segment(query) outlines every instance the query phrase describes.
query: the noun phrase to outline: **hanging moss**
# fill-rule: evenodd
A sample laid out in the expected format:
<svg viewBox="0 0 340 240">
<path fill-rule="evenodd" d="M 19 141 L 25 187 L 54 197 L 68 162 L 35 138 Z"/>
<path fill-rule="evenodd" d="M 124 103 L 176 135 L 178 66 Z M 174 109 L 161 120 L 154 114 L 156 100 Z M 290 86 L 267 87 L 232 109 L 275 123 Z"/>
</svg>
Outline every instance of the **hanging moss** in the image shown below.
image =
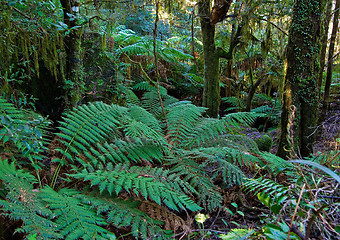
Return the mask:
<svg viewBox="0 0 340 240">
<path fill-rule="evenodd" d="M 37 76 L 39 79 L 39 63 L 38 52 L 35 46 L 33 52 L 34 65 Z"/>
<path fill-rule="evenodd" d="M 10 84 L 8 82 L 5 76 L 4 78 L 3 85 L 0 90 L 0 95 L 10 96 L 10 95 L 12 92 L 12 88 Z"/>
<path fill-rule="evenodd" d="M 58 57 L 56 42 L 57 41 L 51 41 L 52 43 L 52 49 L 51 56 L 52 62 L 51 60 L 52 66 L 50 67 L 52 67 L 51 71 L 53 74 L 56 80 L 58 76 L 57 71 Z"/>
<path fill-rule="evenodd" d="M 20 46 L 22 50 L 23 54 L 24 57 L 26 61 L 29 60 L 28 42 L 26 34 L 23 34 L 21 37 L 21 44 Z"/>
<path fill-rule="evenodd" d="M 33 36 L 32 39 L 33 45 L 31 46 L 33 58 L 35 72 L 36 72 L 38 79 L 39 77 L 39 57 L 38 53 L 39 49 L 39 41 L 37 36 Z"/>
<path fill-rule="evenodd" d="M 41 51 L 41 55 L 43 60 L 45 61 L 46 58 L 47 60 L 47 46 L 48 48 L 47 43 L 47 36 L 46 36 L 42 38 L 41 39 L 41 44 L 40 42 Z"/>
<path fill-rule="evenodd" d="M 102 36 L 101 34 L 101 51 L 105 51 L 106 49 L 106 35 L 105 32 Z"/>
</svg>

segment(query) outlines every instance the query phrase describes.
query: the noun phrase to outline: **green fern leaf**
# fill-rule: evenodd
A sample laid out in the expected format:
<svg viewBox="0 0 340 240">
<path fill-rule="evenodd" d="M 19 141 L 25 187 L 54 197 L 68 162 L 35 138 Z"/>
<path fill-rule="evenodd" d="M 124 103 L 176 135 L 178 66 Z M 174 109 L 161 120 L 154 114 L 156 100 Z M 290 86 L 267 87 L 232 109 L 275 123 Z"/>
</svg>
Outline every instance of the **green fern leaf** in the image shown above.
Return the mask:
<svg viewBox="0 0 340 240">
<path fill-rule="evenodd" d="M 193 106 L 190 102 L 179 102 L 171 105 L 167 108 L 168 112 L 167 114 L 168 124 L 168 132 L 167 137 L 171 138 L 170 143 L 177 145 L 182 141 L 194 130 L 195 124 L 202 116 L 202 114 L 205 110 L 205 108 Z"/>
<path fill-rule="evenodd" d="M 94 239 L 106 239 L 105 237 L 108 233 L 108 231 L 99 225 L 107 225 L 104 219 L 96 214 L 90 206 L 82 203 L 79 199 L 75 198 L 80 193 L 72 189 L 62 189 L 56 192 L 50 187 L 45 187 L 42 191 L 41 197 L 48 205 L 49 209 L 53 210 L 54 217 L 58 219 L 55 221 L 58 227 L 58 230 L 62 236 L 66 236 L 65 240 L 66 239 Z"/>
<path fill-rule="evenodd" d="M 131 231 L 133 235 L 137 238 L 141 236 L 144 239 L 152 238 L 158 236 L 158 239 L 166 239 L 164 232 L 161 227 L 164 223 L 160 221 L 154 219 L 150 217 L 146 214 L 138 209 L 140 202 L 131 200 L 132 199 L 125 200 L 103 194 L 100 196 L 94 193 L 87 196 L 82 195 L 82 201 L 87 204 L 91 204 L 96 210 L 97 208 L 97 213 L 104 213 L 108 215 L 107 221 L 113 224 L 118 227 L 127 227 L 131 226 Z M 138 222 L 137 225 L 133 223 Z"/>
<path fill-rule="evenodd" d="M 106 181 L 109 183 L 102 186 L 107 186 L 107 189 L 111 195 L 113 190 L 114 190 L 116 194 L 119 194 L 123 189 L 131 194 L 131 190 L 138 195 L 142 196 L 146 199 L 150 198 L 154 201 L 159 202 L 159 197 L 169 207 L 177 211 L 179 207 L 183 209 L 188 209 L 192 211 L 196 211 L 201 209 L 198 205 L 194 203 L 191 199 L 184 194 L 173 190 L 165 184 L 157 181 L 152 177 L 140 175 L 140 174 L 133 171 L 137 169 L 125 167 L 123 167 L 127 169 L 122 169 L 122 165 L 117 165 L 116 169 L 110 172 L 99 170 L 95 172 L 90 173 L 85 170 L 81 173 L 72 174 L 70 175 L 78 179 L 82 179 L 91 181 L 91 186 L 100 185 L 102 181 Z M 148 191 L 149 188 L 155 189 L 152 191 Z M 156 195 L 150 195 L 150 193 L 156 193 Z M 129 179 L 129 181 L 125 181 L 125 179 Z M 128 182 L 130 184 L 125 184 Z"/>
<path fill-rule="evenodd" d="M 37 233 L 37 239 L 51 239 L 62 238 L 62 235 L 55 231 L 56 225 L 51 219 L 53 215 L 51 211 L 46 206 L 44 202 L 39 199 L 40 194 L 39 190 L 33 188 L 33 183 L 38 183 L 34 176 L 22 170 L 17 170 L 14 163 L 9 164 L 7 160 L 3 161 L 0 161 L 0 179 L 5 182 L 6 193 L 6 197 L 4 200 L 0 199 L 1 210 L 6 213 L 2 214 L 16 220 L 22 220 L 23 225 L 15 231 L 27 233 Z"/>
</svg>

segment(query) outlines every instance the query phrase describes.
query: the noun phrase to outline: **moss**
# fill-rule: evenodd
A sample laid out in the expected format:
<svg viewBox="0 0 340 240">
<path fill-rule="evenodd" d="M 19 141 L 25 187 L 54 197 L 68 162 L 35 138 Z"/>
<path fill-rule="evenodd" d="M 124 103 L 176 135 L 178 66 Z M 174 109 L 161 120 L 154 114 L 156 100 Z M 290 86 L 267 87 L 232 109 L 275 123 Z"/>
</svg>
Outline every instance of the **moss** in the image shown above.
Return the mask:
<svg viewBox="0 0 340 240">
<path fill-rule="evenodd" d="M 259 149 L 259 150 L 264 151 L 270 152 L 269 151 L 271 150 L 272 144 L 272 138 L 268 135 L 266 134 L 261 137 L 256 139 L 255 140 L 255 141 Z"/>
</svg>

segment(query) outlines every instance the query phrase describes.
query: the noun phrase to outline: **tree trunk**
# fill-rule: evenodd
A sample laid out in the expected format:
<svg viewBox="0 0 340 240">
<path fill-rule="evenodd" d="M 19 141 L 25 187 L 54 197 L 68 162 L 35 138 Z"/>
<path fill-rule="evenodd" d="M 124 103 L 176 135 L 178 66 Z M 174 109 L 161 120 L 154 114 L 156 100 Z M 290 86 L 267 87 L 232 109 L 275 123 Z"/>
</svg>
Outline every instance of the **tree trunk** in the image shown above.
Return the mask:
<svg viewBox="0 0 340 240">
<path fill-rule="evenodd" d="M 326 9 L 324 20 L 322 25 L 323 29 L 323 32 L 321 41 L 321 45 L 320 64 L 320 68 L 318 82 L 318 89 L 319 99 L 321 96 L 321 88 L 323 80 L 323 76 L 325 64 L 326 53 L 328 40 L 329 24 L 329 23 L 331 19 L 332 2 L 334 2 L 331 0 L 327 0 L 327 4 Z"/>
<path fill-rule="evenodd" d="M 281 119 L 281 134 L 279 142 L 278 155 L 283 158 L 290 158 L 294 152 L 292 150 L 292 144 L 297 137 L 297 147 L 302 157 L 307 157 L 313 152 L 314 132 L 317 120 L 317 91 L 314 90 L 317 88 L 318 70 L 318 59 L 320 51 L 319 43 L 320 27 L 321 5 L 321 0 L 296 0 L 294 5 L 292 23 L 290 28 L 288 45 L 287 46 L 287 62 L 288 66 L 285 81 L 285 86 L 283 95 L 283 99 Z M 296 108 L 296 114 L 294 114 Z"/>
<path fill-rule="evenodd" d="M 326 114 L 326 112 L 329 108 L 329 98 L 331 82 L 332 78 L 333 66 L 335 43 L 337 35 L 338 28 L 339 22 L 340 2 L 340 0 L 336 0 L 335 13 L 334 11 L 333 26 L 332 33 L 330 42 L 328 55 L 327 72 L 325 84 L 324 94 L 322 110 L 322 118 L 324 118 Z"/>
<path fill-rule="evenodd" d="M 252 84 L 248 93 L 246 105 L 246 111 L 249 112 L 251 111 L 252 105 L 252 101 L 253 99 L 257 88 L 260 84 L 262 80 L 262 78 L 261 78 L 255 82 L 255 85 L 253 82 L 254 75 L 253 74 L 253 70 L 251 66 L 249 72 L 249 73 L 251 80 L 251 82 Z"/>
<path fill-rule="evenodd" d="M 228 60 L 226 70 L 226 80 L 225 93 L 225 97 L 230 97 L 232 96 L 231 92 L 232 84 L 231 86 L 231 81 L 233 78 L 232 74 L 234 61 L 232 52 L 231 54 L 231 58 Z M 240 38 L 242 26 L 244 24 L 239 25 L 237 29 L 236 22 L 236 20 L 232 25 L 231 37 L 230 42 L 229 49 L 231 49 L 233 50 L 240 41 Z M 239 6 L 234 8 L 234 13 L 232 13 L 236 16 L 240 14 L 241 4 Z"/>
<path fill-rule="evenodd" d="M 70 30 L 69 34 L 67 34 L 64 40 L 64 44 L 66 53 L 66 72 L 65 72 L 67 84 L 67 97 L 69 106 L 75 106 L 79 104 L 81 95 L 81 90 L 83 85 L 81 77 L 81 65 L 82 67 L 81 58 L 81 43 L 82 29 L 81 27 L 77 28 L 77 17 L 76 17 L 79 13 L 79 0 L 60 0 L 63 10 L 64 18 L 64 22 Z"/>
<path fill-rule="evenodd" d="M 200 19 L 204 50 L 204 82 L 203 99 L 202 106 L 208 108 L 206 114 L 210 117 L 217 117 L 219 112 L 220 97 L 219 86 L 219 58 L 216 54 L 215 41 L 215 26 L 211 25 L 210 18 L 211 14 L 210 9 L 210 0 L 203 0 L 198 3 L 198 10 L 200 17 Z"/>
<path fill-rule="evenodd" d="M 202 105 L 208 109 L 206 113 L 208 117 L 217 117 L 219 113 L 220 98 L 219 75 L 219 58 L 222 57 L 230 59 L 230 52 L 232 52 L 232 49 L 227 53 L 220 49 L 216 49 L 215 42 L 215 24 L 223 20 L 227 13 L 231 4 L 232 0 L 215 0 L 214 5 L 211 12 L 210 6 L 211 0 L 200 0 L 198 3 L 198 11 L 200 18 L 201 27 L 203 43 L 204 59 L 204 83 L 203 98 Z"/>
</svg>

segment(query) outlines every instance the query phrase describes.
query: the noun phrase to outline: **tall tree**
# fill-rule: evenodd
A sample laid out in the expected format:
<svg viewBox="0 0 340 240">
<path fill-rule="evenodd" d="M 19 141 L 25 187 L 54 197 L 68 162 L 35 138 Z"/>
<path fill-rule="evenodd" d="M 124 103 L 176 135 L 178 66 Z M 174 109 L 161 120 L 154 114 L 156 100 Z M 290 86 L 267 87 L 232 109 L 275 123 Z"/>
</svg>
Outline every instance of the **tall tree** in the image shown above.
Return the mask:
<svg viewBox="0 0 340 240">
<path fill-rule="evenodd" d="M 333 68 L 334 56 L 335 43 L 337 35 L 339 22 L 340 2 L 340 0 L 336 0 L 336 2 L 333 20 L 333 26 L 332 33 L 330 41 L 328 56 L 327 69 L 327 73 L 325 83 L 325 88 L 324 92 L 322 117 L 323 119 L 326 113 L 326 112 L 329 108 L 329 101 L 330 87 L 331 85 Z"/>
<path fill-rule="evenodd" d="M 204 81 L 203 100 L 202 105 L 208 108 L 207 115 L 211 117 L 217 117 L 219 112 L 220 98 L 219 75 L 219 58 L 223 58 L 230 59 L 231 55 L 233 49 L 229 49 L 229 52 L 227 53 L 220 48 L 217 48 L 215 44 L 215 25 L 226 17 L 226 15 L 233 0 L 215 0 L 213 8 L 211 8 L 211 0 L 200 0 L 198 3 L 198 12 L 200 19 L 203 43 L 204 59 Z"/>
<path fill-rule="evenodd" d="M 66 54 L 66 79 L 69 83 L 68 92 L 68 103 L 70 106 L 74 106 L 78 104 L 80 100 L 80 93 L 82 85 L 81 76 L 81 44 L 82 28 L 78 25 L 79 13 L 79 0 L 60 0 L 63 9 L 64 23 L 68 26 L 69 32 L 65 38 L 64 43 Z"/>
<path fill-rule="evenodd" d="M 279 142 L 278 155 L 284 158 L 288 158 L 292 156 L 294 152 L 292 149 L 293 139 L 298 139 L 296 143 L 300 156 L 305 157 L 312 153 L 314 138 L 313 134 L 317 119 L 317 108 L 318 102 L 317 94 L 318 64 L 320 49 L 319 45 L 321 6 L 321 0 L 295 0 L 292 21 L 289 33 L 289 38 L 287 48 L 287 70 L 285 80 L 281 118 L 281 134 Z"/>
<path fill-rule="evenodd" d="M 321 44 L 320 63 L 320 67 L 318 83 L 318 89 L 319 97 L 321 97 L 321 88 L 323 80 L 323 76 L 325 64 L 326 54 L 328 40 L 329 24 L 332 14 L 331 14 L 333 2 L 332 0 L 326 0 L 327 2 L 326 8 L 324 16 L 322 23 L 322 28 L 323 32 L 322 33 Z"/>
</svg>

